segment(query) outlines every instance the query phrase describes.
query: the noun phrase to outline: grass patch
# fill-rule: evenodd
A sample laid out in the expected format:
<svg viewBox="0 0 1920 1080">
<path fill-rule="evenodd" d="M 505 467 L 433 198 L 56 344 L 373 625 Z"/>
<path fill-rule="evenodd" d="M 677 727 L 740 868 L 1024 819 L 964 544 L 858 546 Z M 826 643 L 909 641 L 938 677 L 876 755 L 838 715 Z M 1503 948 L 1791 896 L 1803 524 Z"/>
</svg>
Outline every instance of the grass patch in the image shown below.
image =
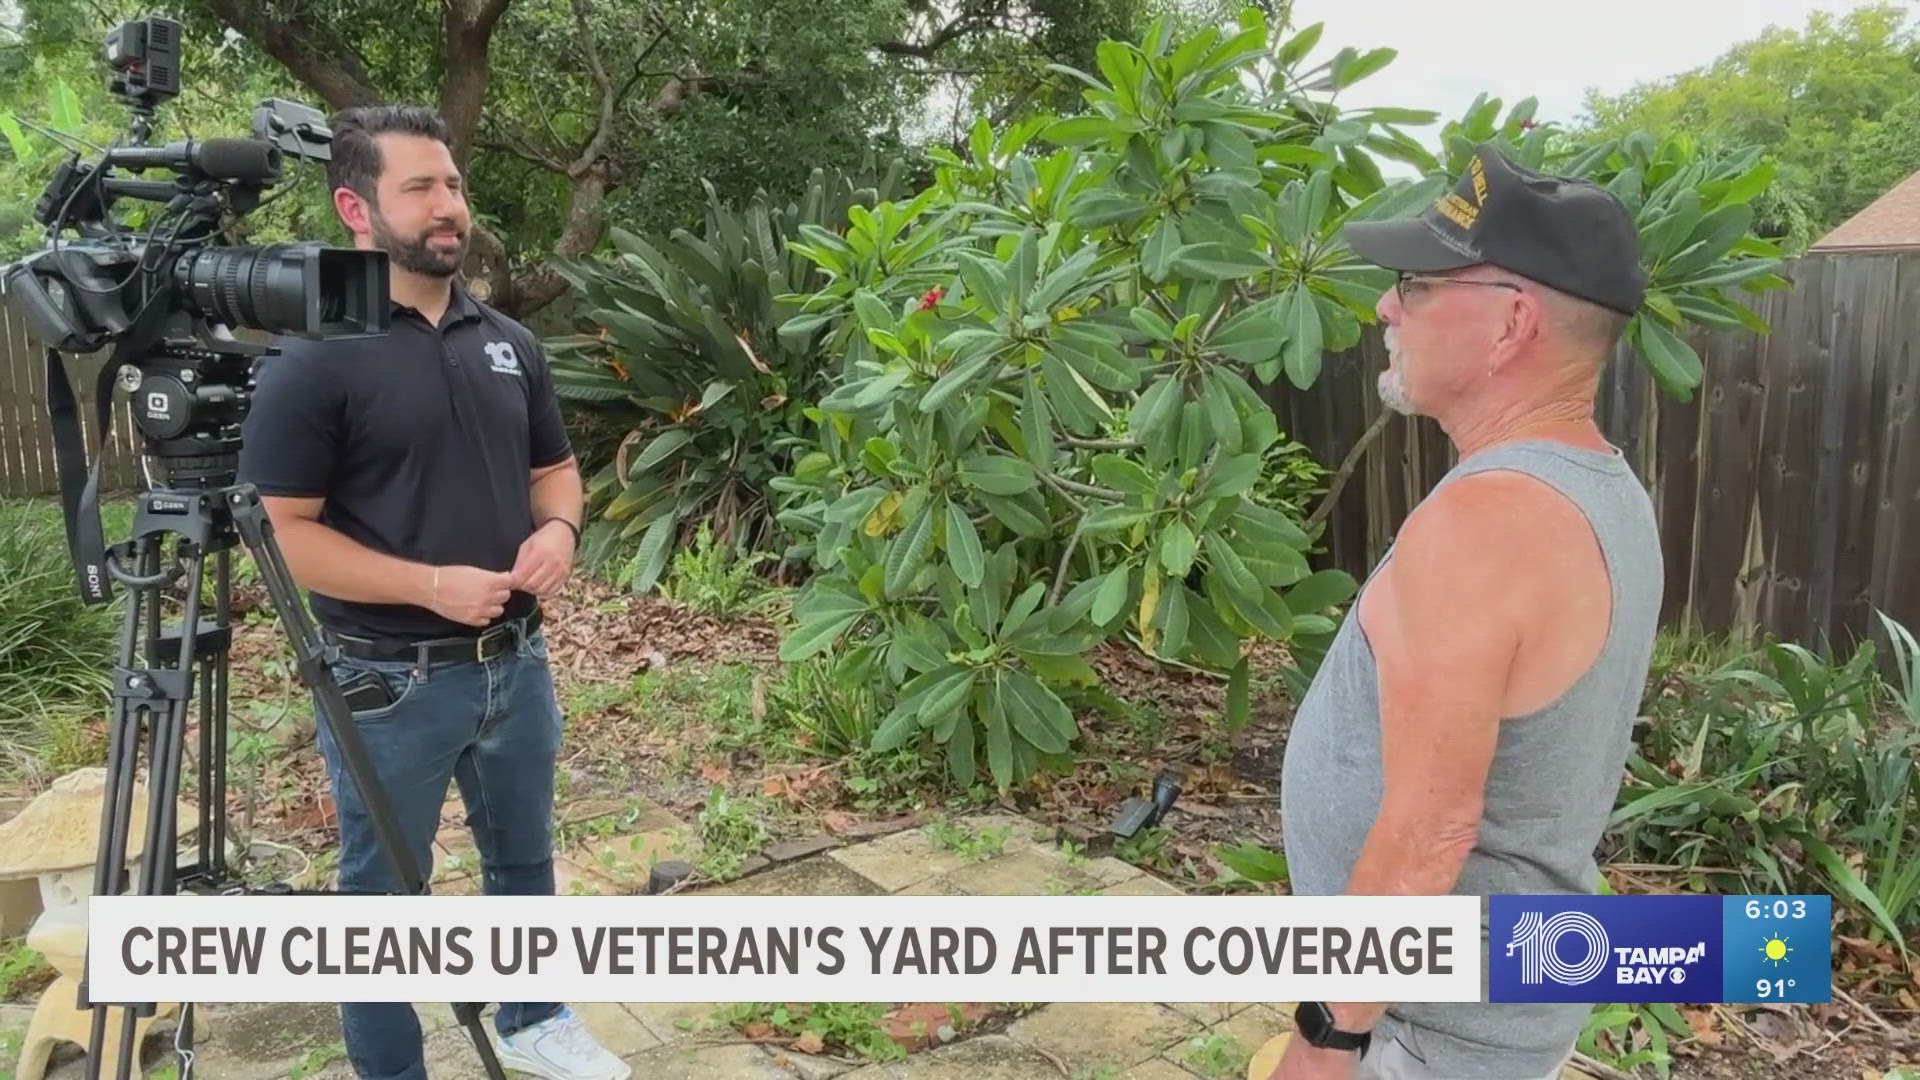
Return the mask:
<svg viewBox="0 0 1920 1080">
<path fill-rule="evenodd" d="M 104 719 L 123 591 L 110 604 L 90 606 L 80 601 L 59 505 L 48 500 L 0 501 L 0 565 L 8 569 L 0 578 L 0 684 L 8 689 L 0 698 L 0 776 L 54 775 L 99 760 L 104 747 L 84 729 L 87 721 Z M 130 524 L 130 507 L 102 514 L 108 542 L 120 539 Z"/>
<path fill-rule="evenodd" d="M 20 1001 L 31 1000 L 57 977 L 57 973 L 41 954 L 27 946 L 24 939 L 12 939 L 0 943 L 0 1001 Z"/>
</svg>

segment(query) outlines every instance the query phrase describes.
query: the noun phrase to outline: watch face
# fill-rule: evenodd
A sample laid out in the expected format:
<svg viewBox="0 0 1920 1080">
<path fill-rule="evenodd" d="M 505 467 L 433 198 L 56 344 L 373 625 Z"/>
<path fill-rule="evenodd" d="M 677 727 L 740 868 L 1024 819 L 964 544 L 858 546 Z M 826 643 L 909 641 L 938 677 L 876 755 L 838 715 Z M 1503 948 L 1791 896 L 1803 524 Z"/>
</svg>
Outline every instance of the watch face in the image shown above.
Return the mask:
<svg viewBox="0 0 1920 1080">
<path fill-rule="evenodd" d="M 1332 1016 L 1327 1004 L 1320 1002 L 1303 1002 L 1297 1011 L 1296 1020 L 1308 1042 L 1319 1046 L 1332 1029 Z"/>
</svg>

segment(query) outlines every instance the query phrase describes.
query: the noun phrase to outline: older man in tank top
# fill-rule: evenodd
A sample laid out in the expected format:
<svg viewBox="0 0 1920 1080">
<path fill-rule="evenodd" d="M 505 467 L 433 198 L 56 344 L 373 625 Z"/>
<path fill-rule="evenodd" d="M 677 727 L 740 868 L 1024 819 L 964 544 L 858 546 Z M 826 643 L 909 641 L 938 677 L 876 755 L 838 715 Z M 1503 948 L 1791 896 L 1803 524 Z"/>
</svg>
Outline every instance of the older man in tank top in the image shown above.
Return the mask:
<svg viewBox="0 0 1920 1080">
<path fill-rule="evenodd" d="M 1595 892 L 1600 877 L 1594 854 L 1618 790 L 1657 628 L 1663 581 L 1656 520 L 1644 487 L 1597 427 L 1592 410 L 1599 374 L 1646 289 L 1632 215 L 1601 187 L 1527 171 L 1482 146 L 1455 187 L 1417 218 L 1349 225 L 1346 235 L 1360 257 L 1400 273 L 1378 304 L 1391 359 L 1379 389 L 1390 408 L 1437 421 L 1457 449 L 1458 464 L 1414 511 L 1364 587 L 1296 715 L 1285 754 L 1281 788 L 1284 838 L 1294 891 L 1299 894 L 1473 895 Z M 1274 1079 L 1420 1078 L 1541 1080 L 1559 1075 L 1591 1007 L 1577 1004 L 1303 1003 L 1294 1036 Z"/>
</svg>

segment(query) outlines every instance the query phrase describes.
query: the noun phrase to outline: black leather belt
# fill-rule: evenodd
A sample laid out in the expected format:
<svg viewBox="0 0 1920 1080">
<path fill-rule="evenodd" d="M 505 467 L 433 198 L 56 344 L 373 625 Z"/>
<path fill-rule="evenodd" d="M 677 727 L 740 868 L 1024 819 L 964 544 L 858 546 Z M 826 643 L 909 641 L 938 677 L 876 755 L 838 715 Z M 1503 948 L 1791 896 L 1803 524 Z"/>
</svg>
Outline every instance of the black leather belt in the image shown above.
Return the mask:
<svg viewBox="0 0 1920 1080">
<path fill-rule="evenodd" d="M 343 655 L 364 659 L 390 661 L 412 661 L 423 665 L 464 661 L 484 661 L 500 655 L 516 647 L 520 640 L 533 634 L 542 624 L 541 610 L 536 607 L 531 614 L 521 619 L 506 621 L 477 635 L 407 642 L 390 639 L 376 640 L 352 637 L 335 633 L 328 634 Z"/>
</svg>

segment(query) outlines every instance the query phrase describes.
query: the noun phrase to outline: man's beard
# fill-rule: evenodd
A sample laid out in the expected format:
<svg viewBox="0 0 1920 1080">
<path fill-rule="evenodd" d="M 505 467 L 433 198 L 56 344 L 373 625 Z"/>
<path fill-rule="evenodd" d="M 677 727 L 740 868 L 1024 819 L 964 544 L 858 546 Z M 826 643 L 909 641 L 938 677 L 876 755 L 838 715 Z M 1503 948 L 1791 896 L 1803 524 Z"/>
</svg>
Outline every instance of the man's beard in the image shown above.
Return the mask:
<svg viewBox="0 0 1920 1080">
<path fill-rule="evenodd" d="M 1407 416 L 1417 415 L 1404 382 L 1404 361 L 1400 355 L 1394 327 L 1389 326 L 1384 333 L 1384 340 L 1389 356 L 1389 367 L 1378 377 L 1377 388 L 1383 404 L 1394 411 Z"/>
<path fill-rule="evenodd" d="M 434 277 L 450 277 L 458 271 L 468 251 L 468 233 L 458 233 L 459 245 L 450 250 L 433 247 L 430 240 L 445 229 L 436 225 L 419 236 L 404 241 L 390 229 L 383 217 L 376 212 L 371 218 L 373 237 L 377 247 L 387 252 L 393 264 L 411 272 Z"/>
</svg>

